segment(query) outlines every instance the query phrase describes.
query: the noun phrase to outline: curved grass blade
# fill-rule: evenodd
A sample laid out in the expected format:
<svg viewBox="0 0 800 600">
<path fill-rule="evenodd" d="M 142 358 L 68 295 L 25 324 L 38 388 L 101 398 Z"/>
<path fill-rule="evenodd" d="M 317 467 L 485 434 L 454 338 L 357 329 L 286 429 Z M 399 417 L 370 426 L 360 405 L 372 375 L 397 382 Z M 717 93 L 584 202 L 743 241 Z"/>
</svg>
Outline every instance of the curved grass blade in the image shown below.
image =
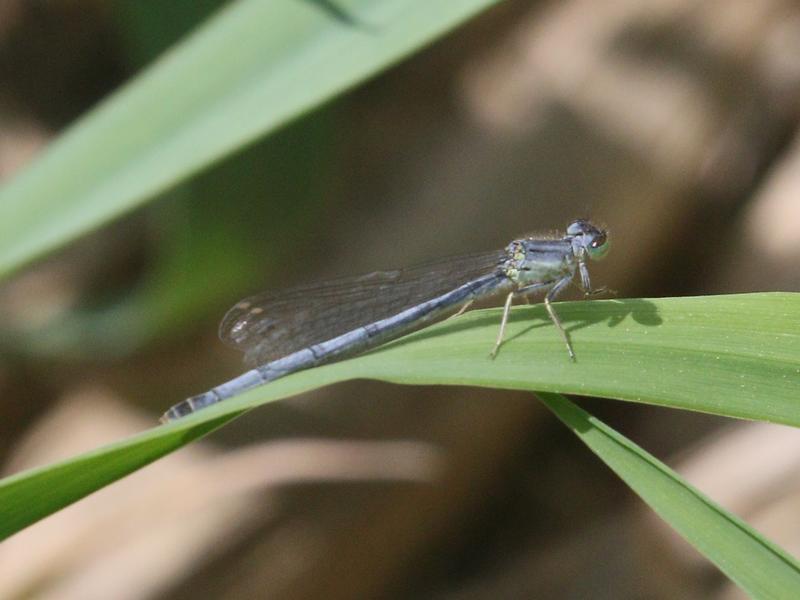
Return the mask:
<svg viewBox="0 0 800 600">
<path fill-rule="evenodd" d="M 0 278 L 29 262 L 141 204 L 213 162 L 232 153 L 412 53 L 498 0 L 452 0 L 432 3 L 421 0 L 339 0 L 328 2 L 309 0 L 240 0 L 232 3 L 58 138 L 31 167 L 0 190 Z"/>
<path fill-rule="evenodd" d="M 663 464 L 634 443 L 558 394 L 539 393 L 542 402 L 622 479 L 663 519 L 753 598 L 792 598 L 800 588 L 800 563 L 741 520 L 717 505 Z"/>
<path fill-rule="evenodd" d="M 282 398 L 346 379 L 369 378 L 408 384 L 448 384 L 580 394 L 633 401 L 800 426 L 800 402 L 796 401 L 800 382 L 800 294 L 774 293 L 708 297 L 557 303 L 558 313 L 571 335 L 578 361 L 567 359 L 562 341 L 541 306 L 520 307 L 512 312 L 506 341 L 495 361 L 487 356 L 497 332 L 500 310 L 476 311 L 415 333 L 364 356 L 291 375 L 180 420 L 87 455 L 0 481 L 0 539 L 188 442 L 246 410 Z"/>
<path fill-rule="evenodd" d="M 0 480 L 0 540 L 47 516 L 103 487 L 212 431 L 233 417 L 218 417 L 203 422 L 190 429 L 152 430 L 61 462 L 30 470 Z"/>
</svg>

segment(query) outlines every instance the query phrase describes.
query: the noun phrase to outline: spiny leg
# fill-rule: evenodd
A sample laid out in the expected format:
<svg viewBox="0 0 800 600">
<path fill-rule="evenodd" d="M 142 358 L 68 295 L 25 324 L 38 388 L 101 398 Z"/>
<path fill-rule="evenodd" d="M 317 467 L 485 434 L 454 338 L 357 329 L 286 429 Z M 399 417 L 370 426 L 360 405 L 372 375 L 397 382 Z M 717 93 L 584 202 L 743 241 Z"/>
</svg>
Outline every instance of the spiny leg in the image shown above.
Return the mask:
<svg viewBox="0 0 800 600">
<path fill-rule="evenodd" d="M 574 361 L 576 357 L 567 333 L 560 321 L 551 303 L 556 297 L 572 280 L 572 275 L 561 279 L 549 290 L 544 299 L 544 303 L 547 311 L 553 323 L 561 335 L 567 347 L 570 359 Z"/>
<path fill-rule="evenodd" d="M 514 290 L 508 294 L 504 305 L 504 309 L 496 343 L 490 354 L 490 356 L 493 360 L 496 356 L 497 352 L 503 341 L 506 326 L 513 298 L 516 292 Z"/>
<path fill-rule="evenodd" d="M 580 287 L 584 292 L 585 296 L 590 296 L 593 292 L 589 272 L 585 261 L 581 260 L 579 263 L 579 270 L 581 282 Z"/>
<path fill-rule="evenodd" d="M 595 297 L 595 296 L 608 294 L 612 295 L 616 295 L 615 291 L 603 286 L 599 288 L 593 289 L 591 285 L 591 282 L 587 266 L 585 262 L 580 262 L 579 267 L 581 283 L 581 289 L 583 290 L 585 298 Z"/>
<path fill-rule="evenodd" d="M 603 285 L 602 287 L 583 292 L 585 297 L 586 298 L 590 298 L 603 295 L 607 295 L 616 296 L 617 292 Z"/>
</svg>

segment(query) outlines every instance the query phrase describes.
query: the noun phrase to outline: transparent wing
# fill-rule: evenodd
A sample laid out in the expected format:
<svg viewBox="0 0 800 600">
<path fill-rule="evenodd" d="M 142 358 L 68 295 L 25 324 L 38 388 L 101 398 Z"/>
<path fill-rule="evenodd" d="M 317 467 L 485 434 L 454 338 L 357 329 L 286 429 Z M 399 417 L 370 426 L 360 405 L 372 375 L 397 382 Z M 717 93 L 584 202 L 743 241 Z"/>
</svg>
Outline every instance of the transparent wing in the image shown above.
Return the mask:
<svg viewBox="0 0 800 600">
<path fill-rule="evenodd" d="M 403 270 L 385 271 L 306 285 L 273 293 L 268 292 L 244 299 L 229 310 L 220 324 L 219 335 L 224 342 L 246 353 L 245 360 L 252 365 L 262 364 L 370 323 L 390 316 L 419 303 L 442 294 L 479 276 L 492 272 L 505 257 L 505 251 L 500 250 L 491 252 L 444 259 Z"/>
</svg>

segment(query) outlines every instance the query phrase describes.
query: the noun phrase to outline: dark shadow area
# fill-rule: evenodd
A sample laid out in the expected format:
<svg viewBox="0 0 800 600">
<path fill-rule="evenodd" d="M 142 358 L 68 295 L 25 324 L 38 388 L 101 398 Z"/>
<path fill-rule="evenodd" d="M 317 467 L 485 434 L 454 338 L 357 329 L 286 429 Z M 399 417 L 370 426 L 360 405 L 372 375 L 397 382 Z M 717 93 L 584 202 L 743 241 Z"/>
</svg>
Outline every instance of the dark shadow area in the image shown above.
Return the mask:
<svg viewBox="0 0 800 600">
<path fill-rule="evenodd" d="M 588 306 L 577 303 L 554 304 L 554 307 L 568 334 L 583 328 L 605 322 L 611 327 L 619 326 L 627 317 L 644 326 L 657 326 L 663 323 L 655 304 L 648 300 L 640 299 L 603 300 L 601 310 L 597 310 L 597 303 L 593 304 L 591 309 L 587 310 Z M 384 350 L 408 343 L 492 324 L 500 325 L 500 312 L 492 314 L 485 314 L 476 319 L 461 320 L 453 318 L 443 326 L 431 331 L 423 330 L 399 340 L 385 344 L 375 351 Z M 540 321 L 515 334 L 505 337 L 505 343 L 521 337 L 531 330 L 542 327 L 554 327 L 543 304 L 522 309 L 513 310 L 509 318 L 509 323 Z"/>
</svg>

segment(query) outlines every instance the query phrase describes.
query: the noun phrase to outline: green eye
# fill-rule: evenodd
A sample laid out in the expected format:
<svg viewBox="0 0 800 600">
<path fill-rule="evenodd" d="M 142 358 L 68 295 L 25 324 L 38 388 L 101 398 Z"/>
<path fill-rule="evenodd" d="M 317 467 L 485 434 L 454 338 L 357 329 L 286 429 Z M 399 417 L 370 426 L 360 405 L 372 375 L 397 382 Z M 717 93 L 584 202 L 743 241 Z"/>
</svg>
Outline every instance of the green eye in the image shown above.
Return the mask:
<svg viewBox="0 0 800 600">
<path fill-rule="evenodd" d="M 587 248 L 587 251 L 591 259 L 596 260 L 600 260 L 606 256 L 610 248 L 610 241 L 604 233 L 594 238 Z"/>
</svg>

